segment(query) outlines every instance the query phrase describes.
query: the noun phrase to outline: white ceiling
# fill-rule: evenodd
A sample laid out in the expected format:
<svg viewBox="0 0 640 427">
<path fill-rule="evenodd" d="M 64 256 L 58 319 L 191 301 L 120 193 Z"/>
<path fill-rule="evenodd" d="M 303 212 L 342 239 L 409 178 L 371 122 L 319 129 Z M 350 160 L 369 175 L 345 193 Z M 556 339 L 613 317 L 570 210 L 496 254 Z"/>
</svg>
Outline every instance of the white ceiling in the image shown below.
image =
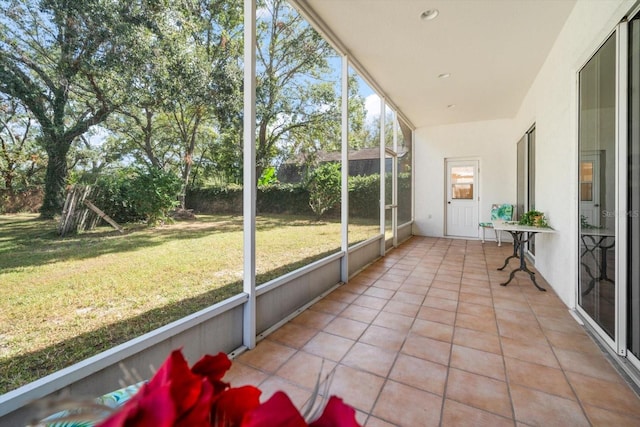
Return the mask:
<svg viewBox="0 0 640 427">
<path fill-rule="evenodd" d="M 522 101 L 573 7 L 576 0 L 297 0 L 304 9 L 310 9 L 334 34 L 348 51 L 369 73 L 388 97 L 416 127 L 514 117 Z M 439 16 L 429 22 L 420 18 L 421 13 L 428 9 L 439 9 Z M 443 73 L 450 73 L 451 77 L 444 79 L 437 77 Z"/>
</svg>

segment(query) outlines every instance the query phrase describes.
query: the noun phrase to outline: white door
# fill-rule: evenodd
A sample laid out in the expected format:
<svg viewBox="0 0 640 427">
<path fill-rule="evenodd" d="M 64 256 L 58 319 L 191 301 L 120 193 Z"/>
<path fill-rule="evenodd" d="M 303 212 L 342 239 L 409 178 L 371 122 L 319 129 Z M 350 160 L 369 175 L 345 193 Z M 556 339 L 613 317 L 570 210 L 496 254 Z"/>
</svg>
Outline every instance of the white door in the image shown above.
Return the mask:
<svg viewBox="0 0 640 427">
<path fill-rule="evenodd" d="M 596 228 L 600 226 L 600 163 L 600 157 L 597 152 L 592 154 L 585 154 L 581 155 L 580 172 L 580 210 L 581 226 L 589 228 Z"/>
<path fill-rule="evenodd" d="M 446 160 L 447 177 L 446 182 L 446 193 L 447 197 L 445 206 L 446 214 L 446 234 L 449 236 L 478 238 L 478 197 L 477 193 L 478 189 L 478 160 Z"/>
</svg>

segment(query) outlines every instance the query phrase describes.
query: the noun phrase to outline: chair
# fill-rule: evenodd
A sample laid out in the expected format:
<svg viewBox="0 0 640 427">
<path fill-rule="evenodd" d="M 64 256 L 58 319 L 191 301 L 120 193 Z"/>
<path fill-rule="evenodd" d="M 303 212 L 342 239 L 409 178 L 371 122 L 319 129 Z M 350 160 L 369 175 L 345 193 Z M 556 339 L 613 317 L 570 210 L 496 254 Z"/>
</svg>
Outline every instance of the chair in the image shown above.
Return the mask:
<svg viewBox="0 0 640 427">
<path fill-rule="evenodd" d="M 491 213 L 490 215 L 491 221 L 500 220 L 507 221 L 511 221 L 513 217 L 513 205 L 509 204 L 493 204 L 491 208 Z M 486 242 L 485 241 L 485 230 L 488 228 L 493 228 L 492 222 L 482 222 L 478 224 L 482 229 L 482 243 Z M 496 234 L 496 239 L 498 243 L 498 246 L 501 246 L 501 232 L 494 230 Z"/>
</svg>

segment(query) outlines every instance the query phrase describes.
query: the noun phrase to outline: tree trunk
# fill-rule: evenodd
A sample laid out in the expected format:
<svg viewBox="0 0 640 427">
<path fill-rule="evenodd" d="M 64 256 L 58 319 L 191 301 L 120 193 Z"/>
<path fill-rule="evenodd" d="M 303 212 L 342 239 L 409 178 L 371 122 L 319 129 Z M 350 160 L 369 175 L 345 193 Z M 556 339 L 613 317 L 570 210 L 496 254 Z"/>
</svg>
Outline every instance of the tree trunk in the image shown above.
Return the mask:
<svg viewBox="0 0 640 427">
<path fill-rule="evenodd" d="M 70 144 L 64 141 L 55 141 L 47 145 L 48 162 L 46 171 L 44 197 L 43 204 L 40 210 L 40 216 L 44 219 L 52 219 L 56 214 L 60 214 L 63 208 L 65 187 L 68 174 L 67 163 L 67 154 Z"/>
</svg>

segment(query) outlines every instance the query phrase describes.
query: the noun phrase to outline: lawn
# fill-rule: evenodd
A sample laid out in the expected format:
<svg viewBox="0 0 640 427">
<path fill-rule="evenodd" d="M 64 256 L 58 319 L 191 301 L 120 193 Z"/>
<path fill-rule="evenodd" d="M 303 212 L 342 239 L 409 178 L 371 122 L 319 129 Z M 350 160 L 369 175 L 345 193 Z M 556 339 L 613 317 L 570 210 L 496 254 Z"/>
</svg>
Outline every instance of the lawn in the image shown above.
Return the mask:
<svg viewBox="0 0 640 427">
<path fill-rule="evenodd" d="M 241 292 L 242 270 L 242 217 L 225 215 L 199 215 L 197 219 L 154 228 L 137 225 L 127 227 L 124 235 L 105 227 L 75 236 L 60 238 L 55 234 L 56 222 L 39 220 L 34 214 L 0 215 L 0 394 L 13 389 Z M 258 283 L 262 283 L 336 251 L 340 248 L 340 223 L 287 215 L 257 217 L 256 252 Z M 350 241 L 355 242 L 377 234 L 378 224 L 350 225 Z"/>
</svg>

